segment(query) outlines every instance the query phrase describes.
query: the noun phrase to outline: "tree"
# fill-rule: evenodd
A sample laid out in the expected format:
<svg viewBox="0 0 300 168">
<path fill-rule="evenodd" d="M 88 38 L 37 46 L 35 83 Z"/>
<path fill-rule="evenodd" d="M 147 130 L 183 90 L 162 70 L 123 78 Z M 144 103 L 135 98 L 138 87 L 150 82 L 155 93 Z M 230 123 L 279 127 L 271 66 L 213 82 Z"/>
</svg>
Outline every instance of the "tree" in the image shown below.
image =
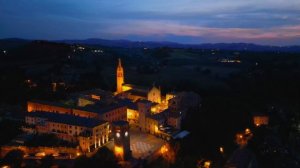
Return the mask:
<svg viewBox="0 0 300 168">
<path fill-rule="evenodd" d="M 52 165 L 53 167 L 54 161 L 54 157 L 51 155 L 46 155 L 46 156 L 42 158 L 40 168 L 51 168 Z"/>
<path fill-rule="evenodd" d="M 90 158 L 88 158 L 84 155 L 81 156 L 75 159 L 74 168 L 75 168 L 90 167 L 88 165 L 90 164 L 89 159 Z"/>
<path fill-rule="evenodd" d="M 25 153 L 21 150 L 15 149 L 17 150 L 12 150 L 6 154 L 6 155 L 3 160 L 4 165 L 8 165 L 12 168 L 17 168 L 21 167 L 23 160 L 24 154 Z"/>
<path fill-rule="evenodd" d="M 102 147 L 92 156 L 91 161 L 95 166 L 100 167 L 119 168 L 117 167 L 119 167 L 117 163 L 118 162 L 113 152 L 106 147 Z"/>
<path fill-rule="evenodd" d="M 74 168 L 80 168 L 84 167 L 95 168 L 119 168 L 118 162 L 113 152 L 108 149 L 109 148 L 103 147 L 102 147 L 91 157 L 89 158 L 85 156 L 78 157 L 75 161 L 74 166 Z"/>
</svg>

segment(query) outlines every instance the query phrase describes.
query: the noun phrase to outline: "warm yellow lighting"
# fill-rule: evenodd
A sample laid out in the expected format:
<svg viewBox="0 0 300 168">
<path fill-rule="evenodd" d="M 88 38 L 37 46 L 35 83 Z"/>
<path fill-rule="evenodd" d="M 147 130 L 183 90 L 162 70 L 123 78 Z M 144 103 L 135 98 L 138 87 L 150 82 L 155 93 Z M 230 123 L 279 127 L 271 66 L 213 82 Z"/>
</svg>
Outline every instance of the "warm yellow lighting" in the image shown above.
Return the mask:
<svg viewBox="0 0 300 168">
<path fill-rule="evenodd" d="M 100 100 L 100 96 L 92 94 L 91 97 L 93 99 Z"/>
<path fill-rule="evenodd" d="M 220 153 L 224 153 L 224 148 L 222 147 L 219 148 Z"/>
<path fill-rule="evenodd" d="M 78 152 L 77 151 L 76 156 L 80 156 L 81 154 L 82 153 Z"/>
<path fill-rule="evenodd" d="M 163 145 L 160 150 L 161 154 L 163 154 L 169 151 L 168 150 L 168 149 L 166 145 Z"/>
<path fill-rule="evenodd" d="M 155 113 L 157 109 L 155 107 L 151 109 L 153 113 L 154 112 Z"/>
<path fill-rule="evenodd" d="M 156 124 L 155 127 L 154 125 L 155 133 L 159 132 L 158 131 L 158 126 Z"/>
<path fill-rule="evenodd" d="M 122 91 L 127 91 L 132 89 L 133 88 L 127 85 L 123 85 L 122 87 Z"/>
<path fill-rule="evenodd" d="M 131 111 L 127 109 L 127 116 L 130 117 L 133 115 Z"/>
<path fill-rule="evenodd" d="M 116 146 L 114 147 L 115 155 L 116 155 L 121 157 L 122 159 L 124 151 L 122 147 Z"/>
<path fill-rule="evenodd" d="M 249 128 L 246 128 L 245 130 L 245 134 L 250 134 L 251 132 Z"/>
<path fill-rule="evenodd" d="M 10 168 L 10 166 L 6 165 L 5 165 L 0 168 Z"/>
<path fill-rule="evenodd" d="M 51 155 L 54 157 L 58 157 L 59 155 L 59 153 L 55 153 Z"/>
<path fill-rule="evenodd" d="M 39 157 L 43 157 L 46 156 L 45 152 L 40 152 L 35 155 L 35 156 Z"/>
<path fill-rule="evenodd" d="M 204 168 L 210 168 L 211 162 L 209 161 L 205 161 L 204 164 Z"/>
</svg>

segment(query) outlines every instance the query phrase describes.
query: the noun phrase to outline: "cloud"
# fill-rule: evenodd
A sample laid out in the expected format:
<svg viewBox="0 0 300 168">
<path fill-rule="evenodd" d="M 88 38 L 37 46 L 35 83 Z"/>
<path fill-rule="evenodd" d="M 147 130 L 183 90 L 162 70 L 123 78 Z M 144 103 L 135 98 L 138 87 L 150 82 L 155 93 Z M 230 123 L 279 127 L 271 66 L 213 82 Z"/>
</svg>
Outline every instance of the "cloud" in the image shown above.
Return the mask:
<svg viewBox="0 0 300 168">
<path fill-rule="evenodd" d="M 97 33 L 109 34 L 113 34 L 120 37 L 129 35 L 140 36 L 158 36 L 159 38 L 170 35 L 175 36 L 181 36 L 199 38 L 212 39 L 216 39 L 226 41 L 254 41 L 279 40 L 300 39 L 300 24 L 298 25 L 275 27 L 263 29 L 251 28 L 223 28 L 205 27 L 190 25 L 185 25 L 178 23 L 163 21 L 127 21 L 126 27 L 122 24 L 115 25 L 106 30 L 101 30 Z M 117 31 L 121 29 L 123 31 Z"/>
<path fill-rule="evenodd" d="M 12 0 L 0 0 L 0 18 L 1 22 L 0 33 L 0 38 L 7 37 L 36 37 L 48 39 L 71 38 L 107 37 L 116 39 L 120 38 L 133 37 L 137 39 L 155 38 L 165 40 L 171 40 L 176 39 L 179 43 L 183 36 L 187 39 L 193 38 L 192 42 L 199 38 L 217 42 L 222 41 L 226 42 L 247 40 L 259 43 L 264 40 L 272 44 L 275 39 L 280 43 L 295 43 L 294 39 L 299 39 L 300 9 L 300 0 L 243 0 L 239 1 L 235 0 L 172 0 L 168 1 L 164 0 L 115 0 L 111 1 L 103 0 L 91 0 L 87 1 L 77 0 L 20 0 L 16 1 Z"/>
</svg>

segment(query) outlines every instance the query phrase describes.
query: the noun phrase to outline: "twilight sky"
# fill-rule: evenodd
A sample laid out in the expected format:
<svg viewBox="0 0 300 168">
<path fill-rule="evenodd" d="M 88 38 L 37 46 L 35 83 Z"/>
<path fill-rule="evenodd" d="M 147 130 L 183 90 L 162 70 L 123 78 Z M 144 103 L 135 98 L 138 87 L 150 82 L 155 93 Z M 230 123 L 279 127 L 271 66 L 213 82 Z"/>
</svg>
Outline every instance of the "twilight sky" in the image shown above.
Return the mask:
<svg viewBox="0 0 300 168">
<path fill-rule="evenodd" d="M 284 45 L 300 45 L 300 0 L 85 0 L 0 0 L 0 38 L 10 38 L 14 37 L 32 39 L 47 39 L 51 40 L 64 39 L 83 39 L 90 38 L 123 39 L 149 41 L 170 41 L 184 43 L 248 42 L 261 44 Z"/>
</svg>

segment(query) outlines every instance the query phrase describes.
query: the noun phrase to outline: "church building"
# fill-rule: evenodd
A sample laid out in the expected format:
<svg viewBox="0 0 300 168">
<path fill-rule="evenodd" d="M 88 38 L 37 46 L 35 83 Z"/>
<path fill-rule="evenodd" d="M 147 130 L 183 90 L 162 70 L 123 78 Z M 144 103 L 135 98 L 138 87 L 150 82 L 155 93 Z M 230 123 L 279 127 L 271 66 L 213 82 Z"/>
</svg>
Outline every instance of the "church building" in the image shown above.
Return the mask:
<svg viewBox="0 0 300 168">
<path fill-rule="evenodd" d="M 130 99 L 134 101 L 136 101 L 140 99 L 147 100 L 152 101 L 150 102 L 161 103 L 162 101 L 161 95 L 161 91 L 160 87 L 156 87 L 154 84 L 152 88 L 143 87 L 130 84 L 126 84 L 124 81 L 124 70 L 122 66 L 121 59 L 118 59 L 118 65 L 116 71 L 116 85 L 117 83 L 116 90 L 116 94 L 120 94 L 122 96 L 121 97 Z"/>
</svg>

